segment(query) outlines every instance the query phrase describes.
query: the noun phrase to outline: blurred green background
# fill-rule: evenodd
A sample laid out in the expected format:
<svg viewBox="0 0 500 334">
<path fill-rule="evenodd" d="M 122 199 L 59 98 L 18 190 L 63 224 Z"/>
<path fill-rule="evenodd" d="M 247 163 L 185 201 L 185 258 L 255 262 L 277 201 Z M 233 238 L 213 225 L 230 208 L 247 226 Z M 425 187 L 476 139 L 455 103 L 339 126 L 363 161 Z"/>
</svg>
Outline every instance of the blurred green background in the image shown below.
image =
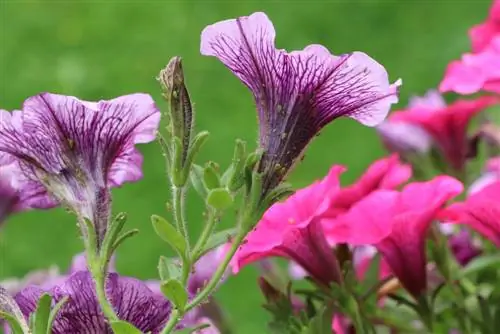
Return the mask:
<svg viewBox="0 0 500 334">
<path fill-rule="evenodd" d="M 409 95 L 421 93 L 439 83 L 447 63 L 469 49 L 467 30 L 471 25 L 481 22 L 487 15 L 489 1 L 402 0 L 364 1 L 345 0 L 333 1 L 137 1 L 22 1 L 0 0 L 0 108 L 10 110 L 19 108 L 25 98 L 43 91 L 74 95 L 87 100 L 105 99 L 132 92 L 146 92 L 153 95 L 160 107 L 164 108 L 155 76 L 173 55 L 183 56 L 188 85 L 197 110 L 197 129 L 207 129 L 213 134 L 198 162 L 213 160 L 226 166 L 230 159 L 234 140 L 240 137 L 255 146 L 257 127 L 253 101 L 247 89 L 214 58 L 202 57 L 199 53 L 200 32 L 208 23 L 264 10 L 274 23 L 277 33 L 277 47 L 298 50 L 311 43 L 323 44 L 336 54 L 357 50 L 364 51 L 386 66 L 393 81 L 400 77 L 404 79 L 400 106 L 405 104 Z M 149 216 L 153 213 L 166 215 L 165 204 L 170 195 L 158 144 L 141 146 L 145 156 L 143 181 L 114 190 L 114 212 L 125 211 L 129 213 L 129 228 L 140 228 L 141 234 L 128 242 L 118 251 L 118 268 L 121 273 L 146 278 L 154 278 L 158 255 L 171 253 L 165 244 L 159 241 L 150 227 Z M 73 255 L 82 249 L 73 218 L 61 209 L 43 212 L 31 212 L 12 217 L 0 234 L 0 279 L 56 264 L 65 269 Z M 383 153 L 374 131 L 349 120 L 339 120 L 327 127 L 311 146 L 304 161 L 293 173 L 292 180 L 296 186 L 302 186 L 323 175 L 333 163 L 342 163 L 350 168 L 344 179 L 346 183 L 357 177 L 368 164 Z M 239 275 L 230 279 L 216 294 L 230 313 L 231 321 L 237 325 L 237 333 L 250 334 L 264 331 L 267 315 L 260 306 L 263 300 L 257 290 L 255 269 L 247 268 Z M 188 211 L 190 226 L 195 234 L 202 226 L 201 205 L 195 195 Z"/>
</svg>

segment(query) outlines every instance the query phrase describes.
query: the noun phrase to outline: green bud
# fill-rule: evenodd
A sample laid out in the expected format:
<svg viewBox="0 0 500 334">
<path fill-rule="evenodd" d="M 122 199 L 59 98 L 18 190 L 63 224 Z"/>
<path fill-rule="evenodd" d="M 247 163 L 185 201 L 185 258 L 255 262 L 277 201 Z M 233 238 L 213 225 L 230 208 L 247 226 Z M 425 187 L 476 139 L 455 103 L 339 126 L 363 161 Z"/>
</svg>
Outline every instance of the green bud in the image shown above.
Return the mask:
<svg viewBox="0 0 500 334">
<path fill-rule="evenodd" d="M 185 83 L 181 59 L 180 57 L 173 57 L 165 68 L 161 70 L 158 79 L 161 85 L 163 91 L 163 95 L 166 100 L 170 102 L 170 126 L 169 130 L 173 136 L 181 141 L 182 145 L 182 163 L 184 164 L 191 139 L 194 118 L 192 106 L 188 92 Z"/>
<path fill-rule="evenodd" d="M 230 207 L 233 203 L 233 198 L 228 190 L 224 188 L 217 188 L 209 191 L 207 198 L 207 204 L 216 209 L 217 210 L 224 210 Z"/>
<path fill-rule="evenodd" d="M 204 170 L 204 173 L 203 178 L 206 188 L 210 190 L 216 188 L 220 188 L 221 186 L 221 181 L 217 171 L 218 167 L 214 162 L 208 162 Z"/>
</svg>

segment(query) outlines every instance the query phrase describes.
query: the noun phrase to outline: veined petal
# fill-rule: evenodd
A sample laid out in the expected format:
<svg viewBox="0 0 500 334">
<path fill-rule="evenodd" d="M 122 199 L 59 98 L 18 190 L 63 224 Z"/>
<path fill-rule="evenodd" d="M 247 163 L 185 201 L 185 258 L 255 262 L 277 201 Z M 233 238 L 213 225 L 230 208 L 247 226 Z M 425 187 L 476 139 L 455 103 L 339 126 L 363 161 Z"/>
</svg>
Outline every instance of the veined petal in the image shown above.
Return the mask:
<svg viewBox="0 0 500 334">
<path fill-rule="evenodd" d="M 341 56 L 332 55 L 326 48 L 320 45 L 311 45 L 300 51 L 288 52 L 276 49 L 274 44 L 275 32 L 273 25 L 264 13 L 255 13 L 249 16 L 220 22 L 206 27 L 201 35 L 201 54 L 215 56 L 235 74 L 253 93 L 258 112 L 260 132 L 260 145 L 264 150 L 264 157 L 261 166 L 264 173 L 264 192 L 276 186 L 286 175 L 303 152 L 310 140 L 327 124 L 336 118 L 343 116 L 350 117 L 368 126 L 374 126 L 380 123 L 386 116 L 392 103 L 397 102 L 397 92 L 400 81 L 393 85 L 389 83 L 387 73 L 383 66 L 362 52 L 355 52 Z"/>
</svg>

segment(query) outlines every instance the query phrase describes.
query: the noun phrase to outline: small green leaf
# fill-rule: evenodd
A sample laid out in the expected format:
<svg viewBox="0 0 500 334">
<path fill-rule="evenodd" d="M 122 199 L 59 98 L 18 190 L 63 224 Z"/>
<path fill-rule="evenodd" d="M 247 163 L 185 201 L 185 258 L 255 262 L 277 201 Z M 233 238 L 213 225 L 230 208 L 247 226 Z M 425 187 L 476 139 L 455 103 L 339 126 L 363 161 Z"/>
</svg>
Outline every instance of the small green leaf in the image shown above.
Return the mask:
<svg viewBox="0 0 500 334">
<path fill-rule="evenodd" d="M 185 289 L 180 281 L 175 279 L 170 279 L 161 283 L 161 290 L 165 297 L 170 300 L 182 314 L 188 301 L 188 295 Z"/>
<path fill-rule="evenodd" d="M 204 168 L 198 165 L 194 164 L 193 164 L 192 168 L 192 172 L 190 173 L 190 177 L 191 183 L 198 194 L 204 199 L 208 196 L 208 192 L 205 185 L 203 180 L 204 172 Z"/>
<path fill-rule="evenodd" d="M 21 325 L 16 317 L 8 313 L 1 311 L 0 312 L 0 319 L 4 319 L 8 323 L 13 334 L 25 334 L 23 330 Z"/>
<path fill-rule="evenodd" d="M 161 281 L 165 281 L 169 279 L 181 277 L 182 273 L 182 269 L 181 267 L 178 259 L 167 258 L 161 255 L 158 266 L 159 275 L 161 279 Z"/>
<path fill-rule="evenodd" d="M 223 244 L 231 241 L 236 235 L 239 229 L 235 228 L 230 228 L 220 231 L 216 232 L 210 236 L 205 245 L 203 249 L 196 255 L 196 259 L 197 259 L 209 251 Z"/>
<path fill-rule="evenodd" d="M 495 254 L 487 255 L 475 258 L 460 272 L 459 276 L 462 277 L 477 273 L 489 267 L 495 267 L 500 265 L 500 254 L 496 253 Z"/>
<path fill-rule="evenodd" d="M 128 322 L 119 320 L 120 321 L 112 321 L 110 324 L 112 329 L 115 334 L 143 334 L 141 331 Z"/>
<path fill-rule="evenodd" d="M 50 316 L 52 297 L 50 295 L 45 293 L 39 299 L 35 313 L 34 324 L 34 329 L 33 327 L 34 334 L 46 334 L 51 331 L 48 330 L 49 316 Z"/>
<path fill-rule="evenodd" d="M 203 131 L 196 134 L 196 135 L 193 139 L 188 151 L 186 159 L 184 165 L 185 171 L 184 169 L 185 176 L 186 181 L 187 179 L 190 171 L 195 158 L 201 149 L 204 144 L 205 144 L 209 137 L 209 133 L 207 131 Z"/>
<path fill-rule="evenodd" d="M 217 188 L 209 191 L 207 198 L 207 204 L 218 210 L 224 210 L 230 207 L 233 203 L 233 198 L 227 189 L 223 188 Z"/>
<path fill-rule="evenodd" d="M 151 218 L 153 226 L 156 232 L 160 238 L 169 243 L 172 248 L 184 259 L 186 256 L 186 242 L 181 234 L 177 230 L 176 228 L 163 218 L 154 214 Z"/>
<path fill-rule="evenodd" d="M 333 308 L 324 306 L 310 321 L 308 327 L 307 334 L 328 334 L 332 333 L 332 328 Z"/>
<path fill-rule="evenodd" d="M 206 188 L 210 190 L 213 189 L 221 187 L 221 181 L 219 176 L 217 172 L 217 167 L 215 163 L 211 162 L 208 162 L 204 170 L 203 178 Z"/>
</svg>

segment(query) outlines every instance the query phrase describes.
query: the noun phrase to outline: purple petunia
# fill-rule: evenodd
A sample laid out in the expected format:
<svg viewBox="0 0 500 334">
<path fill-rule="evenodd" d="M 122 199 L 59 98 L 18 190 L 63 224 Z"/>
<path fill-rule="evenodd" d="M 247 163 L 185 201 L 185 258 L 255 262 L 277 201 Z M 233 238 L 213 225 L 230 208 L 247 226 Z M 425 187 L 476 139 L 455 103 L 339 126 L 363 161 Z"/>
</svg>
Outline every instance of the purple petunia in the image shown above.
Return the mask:
<svg viewBox="0 0 500 334">
<path fill-rule="evenodd" d="M 252 91 L 257 106 L 260 130 L 260 146 L 265 151 L 261 167 L 264 173 L 264 193 L 273 188 L 286 176 L 313 137 L 327 124 L 338 117 L 345 116 L 352 118 L 367 126 L 377 126 L 386 116 L 389 111 L 390 105 L 398 101 L 398 88 L 400 81 L 391 85 L 384 67 L 364 53 L 356 52 L 339 56 L 332 55 L 326 48 L 320 45 L 309 45 L 305 49 L 288 53 L 275 47 L 275 31 L 272 23 L 264 13 L 255 13 L 249 16 L 219 22 L 204 28 L 201 37 L 201 51 L 203 55 L 215 56 L 225 65 Z"/>
<path fill-rule="evenodd" d="M 99 243 L 106 231 L 109 212 L 109 187 L 119 186 L 125 182 L 136 181 L 142 177 L 142 156 L 135 148 L 135 144 L 154 141 L 161 114 L 148 94 L 133 94 L 120 97 L 107 101 L 91 102 L 83 101 L 74 97 L 47 93 L 43 93 L 26 99 L 22 111 L 0 111 L 0 165 L 9 165 L 16 169 L 21 183 L 25 185 L 23 192 L 31 194 L 28 206 L 34 208 L 50 208 L 61 202 L 74 210 L 80 217 L 90 219 L 96 227 Z"/>
<path fill-rule="evenodd" d="M 35 286 L 27 287 L 15 296 L 15 300 L 26 319 L 35 311 L 38 300 L 46 292 L 53 297 L 54 302 L 58 302 L 64 298 L 68 297 L 67 302 L 63 305 L 55 319 L 52 330 L 53 334 L 74 333 L 86 333 L 113 334 L 101 310 L 95 294 L 95 287 L 91 274 L 87 271 L 79 271 L 72 274 L 65 280 L 49 289 Z M 171 309 L 170 303 L 161 296 L 154 293 L 142 282 L 134 278 L 122 277 L 115 273 L 109 273 L 106 282 L 106 294 L 118 317 L 131 323 L 143 332 L 159 333 L 167 319 Z"/>
</svg>

